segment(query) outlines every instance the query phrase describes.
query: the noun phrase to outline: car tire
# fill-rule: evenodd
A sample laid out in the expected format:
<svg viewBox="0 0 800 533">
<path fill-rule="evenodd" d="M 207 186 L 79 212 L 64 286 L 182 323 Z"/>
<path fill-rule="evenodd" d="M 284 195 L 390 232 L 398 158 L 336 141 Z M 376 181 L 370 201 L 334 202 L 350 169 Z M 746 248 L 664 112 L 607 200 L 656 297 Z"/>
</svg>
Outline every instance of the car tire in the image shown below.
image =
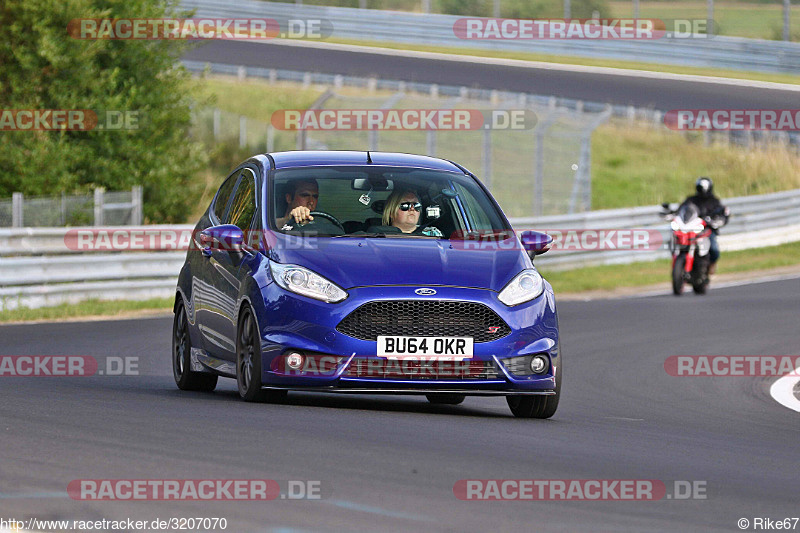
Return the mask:
<svg viewBox="0 0 800 533">
<path fill-rule="evenodd" d="M 177 387 L 182 390 L 201 391 L 213 391 L 217 384 L 218 376 L 210 373 L 197 372 L 191 371 L 191 339 L 189 333 L 188 318 L 182 298 L 177 305 L 173 324 L 172 347 L 172 360 L 173 374 Z"/>
<path fill-rule="evenodd" d="M 560 364 L 557 370 L 555 382 L 555 394 L 546 396 L 512 395 L 506 396 L 507 403 L 513 415 L 518 418 L 531 418 L 546 419 L 552 417 L 555 413 L 557 409 L 560 397 L 560 393 L 563 370 L 563 361 L 560 349 L 559 350 L 559 356 Z"/>
<path fill-rule="evenodd" d="M 426 398 L 431 404 L 438 405 L 456 405 L 460 404 L 464 401 L 466 396 L 462 394 L 448 393 L 437 393 L 435 394 L 426 394 Z"/>
<path fill-rule="evenodd" d="M 260 337 L 258 327 L 251 309 L 247 306 L 241 313 L 237 326 L 236 351 L 236 375 L 239 394 L 242 399 L 249 402 L 281 402 L 287 397 L 287 390 L 271 390 L 262 388 L 261 373 L 262 369 Z"/>
</svg>

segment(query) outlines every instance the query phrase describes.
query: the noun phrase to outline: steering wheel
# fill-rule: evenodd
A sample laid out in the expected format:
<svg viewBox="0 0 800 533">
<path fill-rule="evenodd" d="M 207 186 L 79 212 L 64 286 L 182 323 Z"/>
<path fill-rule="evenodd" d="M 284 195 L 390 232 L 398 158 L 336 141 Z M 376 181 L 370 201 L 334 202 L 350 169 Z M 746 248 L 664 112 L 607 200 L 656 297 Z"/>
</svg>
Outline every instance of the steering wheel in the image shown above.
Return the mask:
<svg viewBox="0 0 800 533">
<path fill-rule="evenodd" d="M 345 234 L 346 232 L 341 222 L 337 218 L 330 214 L 325 212 L 319 211 L 311 211 L 310 214 L 311 216 L 316 217 L 318 216 L 329 221 L 341 229 Z M 313 224 L 315 222 L 310 220 L 309 224 Z"/>
</svg>

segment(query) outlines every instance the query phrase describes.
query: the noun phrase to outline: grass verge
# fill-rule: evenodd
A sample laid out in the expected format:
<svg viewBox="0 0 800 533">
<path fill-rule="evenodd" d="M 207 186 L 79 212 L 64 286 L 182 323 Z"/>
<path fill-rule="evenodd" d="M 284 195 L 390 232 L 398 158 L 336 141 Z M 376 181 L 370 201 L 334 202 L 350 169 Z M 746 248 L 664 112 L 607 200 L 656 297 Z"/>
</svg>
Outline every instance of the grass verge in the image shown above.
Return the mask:
<svg viewBox="0 0 800 533">
<path fill-rule="evenodd" d="M 707 145 L 702 132 L 678 132 L 646 125 L 629 124 L 621 120 L 613 120 L 595 130 L 592 139 L 592 209 L 607 209 L 656 204 L 667 201 L 680 201 L 693 192 L 694 180 L 699 176 L 710 176 L 714 181 L 716 194 L 723 198 L 770 193 L 800 188 L 800 155 L 781 144 L 753 147 L 717 142 Z"/>
<path fill-rule="evenodd" d="M 702 132 L 678 132 L 662 127 L 614 119 L 596 129 L 592 137 L 592 209 L 607 209 L 656 204 L 666 201 L 680 201 L 692 191 L 696 176 L 708 175 L 714 180 L 716 193 L 723 198 L 768 193 L 800 188 L 800 155 L 781 145 L 753 148 L 720 142 L 707 145 Z M 205 191 L 195 216 L 202 212 L 230 169 L 254 153 L 263 152 L 267 125 L 273 112 L 279 109 L 306 109 L 323 91 L 318 87 L 303 89 L 291 84 L 270 84 L 261 80 L 238 81 L 233 78 L 198 79 L 198 92 L 228 114 L 222 117 L 222 129 L 228 140 L 216 145 L 206 138 L 214 164 L 204 176 Z M 531 208 L 530 195 L 523 192 L 532 189 L 531 165 L 534 137 L 532 131 L 495 132 L 493 139 L 493 161 L 504 163 L 495 167 L 491 190 L 508 216 L 529 216 Z M 454 160 L 479 173 L 482 166 L 480 149 L 468 150 L 465 146 L 480 147 L 482 142 L 482 132 L 438 132 L 437 155 Z M 380 149 L 423 154 L 426 147 L 426 133 L 422 131 L 386 131 L 380 133 Z M 365 149 L 368 145 L 366 132 L 362 131 L 312 132 L 309 136 L 331 149 Z M 340 96 L 329 101 L 326 108 L 379 107 L 391 93 L 370 93 L 366 90 L 346 88 Z M 570 172 L 562 171 L 562 180 L 552 179 L 547 186 L 549 202 L 564 201 L 569 198 Z M 443 101 L 410 94 L 396 103 L 395 107 L 425 108 L 440 106 Z M 295 132 L 275 131 L 275 150 L 295 149 Z M 254 142 L 243 149 L 238 147 L 239 113 L 248 117 L 248 138 Z M 573 127 L 563 131 L 572 144 L 566 145 L 577 156 L 576 131 Z M 201 137 L 207 137 L 212 126 L 208 120 L 198 125 Z M 565 205 L 553 204 L 556 213 L 565 211 Z M 550 165 L 557 174 L 556 164 L 574 162 L 564 159 Z M 241 104 L 248 101 L 259 102 L 252 108 Z M 551 128 L 555 140 L 559 139 L 556 128 Z"/>
<path fill-rule="evenodd" d="M 670 259 L 618 265 L 606 265 L 562 271 L 548 271 L 546 265 L 539 268 L 540 272 L 552 285 L 556 293 L 576 293 L 595 290 L 612 290 L 625 287 L 637 287 L 670 282 Z M 777 246 L 748 250 L 722 253 L 718 267 L 717 274 L 721 275 L 726 274 L 766 270 L 800 264 L 800 242 L 796 242 Z"/>
<path fill-rule="evenodd" d="M 56 321 L 75 318 L 101 316 L 110 318 L 120 317 L 145 311 L 160 311 L 167 312 L 171 311 L 174 302 L 174 298 L 156 298 L 140 301 L 130 301 L 124 300 L 112 301 L 92 299 L 74 304 L 62 304 L 55 306 L 31 309 L 27 308 L 0 311 L 0 323 L 32 321 Z"/>
</svg>

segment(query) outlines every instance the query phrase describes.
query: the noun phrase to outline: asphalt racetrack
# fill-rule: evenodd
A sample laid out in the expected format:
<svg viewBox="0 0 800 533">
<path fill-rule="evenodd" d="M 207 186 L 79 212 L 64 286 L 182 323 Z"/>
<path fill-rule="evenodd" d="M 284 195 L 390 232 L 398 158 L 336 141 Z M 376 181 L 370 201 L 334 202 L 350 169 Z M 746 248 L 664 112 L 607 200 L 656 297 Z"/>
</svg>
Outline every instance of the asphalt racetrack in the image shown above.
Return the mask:
<svg viewBox="0 0 800 533">
<path fill-rule="evenodd" d="M 363 396 L 293 393 L 285 405 L 249 404 L 239 401 L 233 380 L 221 380 L 216 393 L 183 393 L 174 386 L 170 365 L 171 318 L 0 326 L 0 345 L 4 355 L 72 355 L 138 357 L 140 376 L 2 377 L 0 464 L 3 472 L 0 517 L 83 520 L 188 517 L 224 517 L 233 532 L 372 531 L 738 531 L 737 520 L 760 518 L 780 519 L 800 516 L 800 414 L 777 404 L 767 392 L 775 378 L 727 377 L 676 377 L 666 374 L 663 363 L 670 355 L 799 355 L 800 279 L 793 279 L 729 288 L 711 288 L 708 296 L 662 296 L 559 304 L 565 374 L 561 406 L 552 420 L 513 419 L 503 398 L 469 398 L 460 406 L 431 406 L 421 397 Z M 68 498 L 67 485 L 75 479 L 273 479 L 283 487 L 291 480 L 318 480 L 322 499 L 257 501 L 81 501 Z M 661 499 L 657 501 L 461 501 L 454 496 L 453 485 L 463 479 L 662 480 L 671 496 L 677 480 L 702 486 L 705 499 Z"/>
<path fill-rule="evenodd" d="M 201 45 L 185 54 L 184 59 L 248 66 L 379 78 L 521 92 L 596 102 L 651 107 L 665 111 L 673 109 L 795 109 L 800 96 L 797 91 L 759 88 L 722 82 L 716 83 L 647 77 L 638 72 L 622 75 L 605 72 L 585 72 L 570 70 L 569 66 L 552 68 L 535 68 L 477 62 L 460 63 L 454 55 L 447 61 L 415 57 L 405 57 L 395 50 L 389 55 L 371 52 L 309 46 L 303 43 L 280 42 L 264 43 L 216 40 Z"/>
</svg>

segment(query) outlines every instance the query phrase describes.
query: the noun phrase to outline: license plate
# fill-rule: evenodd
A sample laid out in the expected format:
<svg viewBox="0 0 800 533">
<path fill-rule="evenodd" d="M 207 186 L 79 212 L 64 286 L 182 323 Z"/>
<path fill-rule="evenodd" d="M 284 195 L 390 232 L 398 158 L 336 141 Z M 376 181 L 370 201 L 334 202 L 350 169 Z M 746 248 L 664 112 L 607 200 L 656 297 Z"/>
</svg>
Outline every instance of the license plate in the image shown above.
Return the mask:
<svg viewBox="0 0 800 533">
<path fill-rule="evenodd" d="M 400 336 L 377 336 L 377 353 L 378 357 L 397 358 L 415 358 L 423 360 L 459 360 L 473 357 L 473 337 L 422 337 Z"/>
</svg>

